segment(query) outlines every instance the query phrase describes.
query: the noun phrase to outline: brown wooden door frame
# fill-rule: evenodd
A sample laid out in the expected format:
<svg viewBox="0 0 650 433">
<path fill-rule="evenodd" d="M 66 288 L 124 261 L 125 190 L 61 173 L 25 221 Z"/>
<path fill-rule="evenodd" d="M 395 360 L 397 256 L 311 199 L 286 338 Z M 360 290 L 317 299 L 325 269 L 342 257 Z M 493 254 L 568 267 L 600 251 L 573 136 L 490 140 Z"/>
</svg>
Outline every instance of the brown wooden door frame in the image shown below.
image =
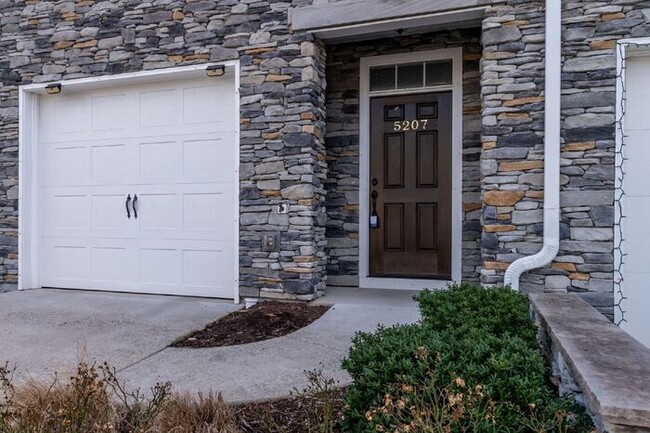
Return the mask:
<svg viewBox="0 0 650 433">
<path fill-rule="evenodd" d="M 369 204 L 370 216 L 376 211 L 379 221 L 379 227 L 369 228 L 369 278 L 439 279 L 450 280 L 452 275 L 452 237 L 453 129 L 452 109 L 453 95 L 451 91 L 402 95 L 375 97 L 370 99 L 370 144 L 369 197 L 364 198 Z"/>
</svg>

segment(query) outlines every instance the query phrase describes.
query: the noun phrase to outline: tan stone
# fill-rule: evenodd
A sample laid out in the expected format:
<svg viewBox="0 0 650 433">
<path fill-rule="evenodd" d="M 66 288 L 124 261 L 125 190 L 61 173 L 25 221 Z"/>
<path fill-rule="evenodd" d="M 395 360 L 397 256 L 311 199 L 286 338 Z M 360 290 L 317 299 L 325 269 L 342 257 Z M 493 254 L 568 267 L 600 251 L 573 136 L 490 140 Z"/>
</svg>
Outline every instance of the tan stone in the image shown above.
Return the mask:
<svg viewBox="0 0 650 433">
<path fill-rule="evenodd" d="M 544 165 L 544 161 L 538 160 L 540 161 L 530 161 L 508 162 L 500 163 L 499 170 L 501 172 L 524 171 L 528 170 L 537 169 L 541 169 Z"/>
<path fill-rule="evenodd" d="M 264 132 L 266 133 L 262 133 L 262 138 L 266 140 L 276 140 L 281 138 L 282 136 L 283 135 L 279 132 Z"/>
<path fill-rule="evenodd" d="M 170 61 L 172 61 L 178 64 L 183 62 L 183 56 L 181 55 L 172 55 L 168 57 Z"/>
<path fill-rule="evenodd" d="M 505 214 L 500 214 L 497 216 L 497 220 L 500 221 L 506 221 L 511 219 L 511 214 L 507 213 L 503 213 Z"/>
<path fill-rule="evenodd" d="M 66 12 L 61 15 L 64 20 L 67 21 L 72 21 L 76 20 L 81 17 L 80 16 L 79 14 L 72 12 Z"/>
<path fill-rule="evenodd" d="M 582 273 L 573 273 L 569 275 L 569 278 L 572 280 L 586 281 L 590 280 L 590 276 L 588 274 Z"/>
<path fill-rule="evenodd" d="M 303 125 L 302 128 L 302 132 L 304 133 L 308 133 L 313 135 L 317 135 L 318 131 L 316 127 L 312 125 Z"/>
<path fill-rule="evenodd" d="M 275 51 L 275 48 L 269 48 L 271 47 L 267 48 L 254 48 L 246 50 L 245 53 L 250 55 L 257 54 L 261 54 L 263 53 Z"/>
<path fill-rule="evenodd" d="M 299 263 L 306 263 L 315 262 L 315 260 L 313 256 L 297 256 L 293 258 L 294 262 Z"/>
<path fill-rule="evenodd" d="M 259 276 L 258 281 L 265 284 L 278 284 L 282 282 L 282 280 L 280 279 L 271 278 L 267 277 L 260 277 Z"/>
<path fill-rule="evenodd" d="M 501 25 L 506 26 L 508 26 L 513 27 L 511 26 L 517 27 L 524 26 L 529 24 L 531 23 L 527 20 L 515 20 L 511 21 L 505 22 Z"/>
<path fill-rule="evenodd" d="M 359 234 L 357 233 L 349 233 L 348 236 L 351 239 L 359 239 Z"/>
<path fill-rule="evenodd" d="M 242 118 L 240 121 L 240 125 L 247 125 L 251 123 L 251 119 L 249 118 Z"/>
<path fill-rule="evenodd" d="M 261 195 L 265 197 L 280 197 L 281 195 L 281 191 L 269 190 L 263 190 L 265 191 L 261 191 Z"/>
<path fill-rule="evenodd" d="M 563 270 L 569 272 L 576 272 L 576 265 L 573 263 L 566 263 L 556 262 L 552 264 L 552 268 L 555 269 Z"/>
<path fill-rule="evenodd" d="M 482 207 L 482 203 L 464 203 L 463 206 L 463 211 L 466 212 L 470 212 L 481 209 Z"/>
<path fill-rule="evenodd" d="M 40 22 L 40 18 L 32 18 L 28 20 L 28 23 L 31 25 L 35 25 L 35 26 L 39 24 Z"/>
<path fill-rule="evenodd" d="M 286 272 L 291 273 L 306 274 L 313 273 L 314 271 L 314 269 L 308 268 L 301 268 L 295 267 L 293 268 L 287 268 L 283 270 Z"/>
<path fill-rule="evenodd" d="M 485 53 L 484 58 L 487 60 L 498 60 L 509 59 L 515 57 L 515 54 L 511 52 L 487 52 L 489 53 Z"/>
<path fill-rule="evenodd" d="M 485 232 L 490 233 L 499 233 L 515 231 L 516 230 L 516 226 L 512 225 L 486 225 L 483 227 Z"/>
<path fill-rule="evenodd" d="M 488 150 L 496 148 L 497 144 L 497 142 L 495 141 L 487 141 L 489 142 L 484 142 L 482 146 L 483 150 Z"/>
<path fill-rule="evenodd" d="M 301 112 L 300 119 L 303 120 L 316 120 L 316 116 L 314 113 L 310 112 L 303 112 L 302 114 Z"/>
<path fill-rule="evenodd" d="M 511 107 L 541 102 L 544 101 L 544 97 L 525 97 L 527 98 L 522 98 L 514 99 L 507 101 L 506 101 L 502 104 L 506 107 Z"/>
<path fill-rule="evenodd" d="M 567 152 L 582 151 L 593 149 L 595 148 L 595 141 L 587 141 L 585 142 L 578 142 L 570 143 L 566 144 L 562 150 L 563 152 Z"/>
<path fill-rule="evenodd" d="M 203 60 L 207 60 L 210 58 L 210 54 L 206 53 L 202 54 L 196 54 L 185 56 L 184 59 L 186 61 Z"/>
<path fill-rule="evenodd" d="M 90 48 L 95 47 L 97 44 L 97 40 L 96 40 L 92 39 L 94 40 L 90 40 L 82 42 L 81 42 L 74 44 L 74 47 L 79 49 Z"/>
<path fill-rule="evenodd" d="M 510 263 L 501 262 L 485 261 L 484 264 L 484 268 L 488 270 L 505 270 L 509 267 Z"/>
<path fill-rule="evenodd" d="M 524 197 L 525 193 L 522 191 L 488 191 L 484 193 L 484 202 L 489 205 L 498 206 L 512 206 L 520 201 Z"/>
<path fill-rule="evenodd" d="M 590 48 L 593 50 L 603 50 L 614 49 L 616 45 L 616 41 L 614 40 L 605 40 L 601 41 L 594 41 L 590 43 Z"/>
<path fill-rule="evenodd" d="M 623 19 L 625 18 L 625 14 L 621 12 L 616 13 L 604 14 L 600 17 L 602 21 L 606 22 L 614 20 Z"/>
<path fill-rule="evenodd" d="M 64 49 L 70 47 L 75 43 L 71 41 L 61 41 L 56 43 L 55 43 L 53 47 L 56 50 Z"/>
<path fill-rule="evenodd" d="M 526 197 L 538 199 L 543 199 L 544 197 L 544 191 L 529 191 L 527 192 L 526 193 Z"/>
<path fill-rule="evenodd" d="M 183 10 L 174 10 L 172 15 L 172 19 L 175 21 L 180 21 L 184 19 L 185 18 L 185 14 L 181 11 Z"/>
<path fill-rule="evenodd" d="M 500 119 L 523 119 L 528 118 L 530 117 L 528 113 L 502 113 L 497 117 Z"/>
<path fill-rule="evenodd" d="M 289 75 L 284 75 L 268 74 L 265 81 L 276 82 L 286 81 L 291 79 L 292 77 Z"/>
</svg>

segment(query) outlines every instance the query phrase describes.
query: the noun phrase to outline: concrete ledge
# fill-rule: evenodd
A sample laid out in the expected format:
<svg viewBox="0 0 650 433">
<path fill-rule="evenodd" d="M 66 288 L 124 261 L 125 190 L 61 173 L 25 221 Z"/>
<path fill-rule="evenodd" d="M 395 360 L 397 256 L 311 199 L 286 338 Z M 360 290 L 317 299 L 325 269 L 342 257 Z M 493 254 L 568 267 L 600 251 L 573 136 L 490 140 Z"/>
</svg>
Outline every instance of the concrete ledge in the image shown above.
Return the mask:
<svg viewBox="0 0 650 433">
<path fill-rule="evenodd" d="M 530 294 L 533 315 L 540 328 L 544 340 L 554 361 L 554 371 L 564 383 L 560 385 L 561 392 L 581 393 L 580 398 L 601 430 L 609 432 L 650 432 L 650 350 L 612 323 L 578 296 L 569 293 Z"/>
</svg>

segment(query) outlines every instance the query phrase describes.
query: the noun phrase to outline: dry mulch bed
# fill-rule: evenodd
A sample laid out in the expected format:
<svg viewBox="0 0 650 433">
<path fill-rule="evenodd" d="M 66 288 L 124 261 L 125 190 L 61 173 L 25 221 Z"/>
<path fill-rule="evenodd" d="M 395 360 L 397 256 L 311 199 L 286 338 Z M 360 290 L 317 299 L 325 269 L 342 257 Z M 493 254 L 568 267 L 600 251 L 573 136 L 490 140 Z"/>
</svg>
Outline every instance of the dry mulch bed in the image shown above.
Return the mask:
<svg viewBox="0 0 650 433">
<path fill-rule="evenodd" d="M 248 309 L 244 309 L 231 313 L 201 330 L 171 345 L 173 347 L 201 348 L 231 346 L 257 342 L 287 335 L 310 324 L 322 316 L 331 307 L 327 305 L 310 306 L 302 303 L 274 302 L 262 302 Z"/>
<path fill-rule="evenodd" d="M 285 399 L 259 403 L 252 403 L 236 405 L 233 408 L 236 414 L 236 420 L 237 428 L 243 433 L 305 433 L 321 431 L 318 425 L 318 414 L 322 414 L 324 410 L 323 405 L 325 400 L 332 404 L 331 411 L 336 418 L 340 419 L 343 402 L 344 389 L 339 389 L 326 397 L 318 398 L 314 396 L 300 396 Z M 330 430 L 335 433 L 341 433 L 337 425 Z"/>
</svg>

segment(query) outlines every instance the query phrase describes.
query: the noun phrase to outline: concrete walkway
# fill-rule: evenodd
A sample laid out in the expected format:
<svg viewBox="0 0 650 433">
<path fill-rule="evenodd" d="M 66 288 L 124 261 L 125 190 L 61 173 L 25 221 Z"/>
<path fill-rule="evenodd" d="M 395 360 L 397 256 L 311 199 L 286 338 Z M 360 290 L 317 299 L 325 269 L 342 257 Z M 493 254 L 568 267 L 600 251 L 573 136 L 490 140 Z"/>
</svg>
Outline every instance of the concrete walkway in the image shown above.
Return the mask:
<svg viewBox="0 0 650 433">
<path fill-rule="evenodd" d="M 316 302 L 333 304 L 332 308 L 321 318 L 309 326 L 285 337 L 239 346 L 203 349 L 169 348 L 170 343 L 241 307 L 226 302 L 200 299 L 55 290 L 37 290 L 0 294 L 0 364 L 6 361 L 17 367 L 16 376 L 19 381 L 25 378 L 50 379 L 55 371 L 62 375 L 72 373 L 79 359 L 101 363 L 105 361 L 117 368 L 119 375 L 131 387 L 147 390 L 160 381 L 170 381 L 176 391 L 201 392 L 218 391 L 230 402 L 271 399 L 286 396 L 295 388 L 301 389 L 308 384 L 303 371 L 321 368 L 326 376 L 335 378 L 342 384 L 349 383 L 349 378 L 339 365 L 349 350 L 351 338 L 357 331 L 373 331 L 379 324 L 412 323 L 419 319 L 416 304 L 411 300 L 412 292 L 383 291 L 330 288 L 327 296 Z"/>
</svg>

